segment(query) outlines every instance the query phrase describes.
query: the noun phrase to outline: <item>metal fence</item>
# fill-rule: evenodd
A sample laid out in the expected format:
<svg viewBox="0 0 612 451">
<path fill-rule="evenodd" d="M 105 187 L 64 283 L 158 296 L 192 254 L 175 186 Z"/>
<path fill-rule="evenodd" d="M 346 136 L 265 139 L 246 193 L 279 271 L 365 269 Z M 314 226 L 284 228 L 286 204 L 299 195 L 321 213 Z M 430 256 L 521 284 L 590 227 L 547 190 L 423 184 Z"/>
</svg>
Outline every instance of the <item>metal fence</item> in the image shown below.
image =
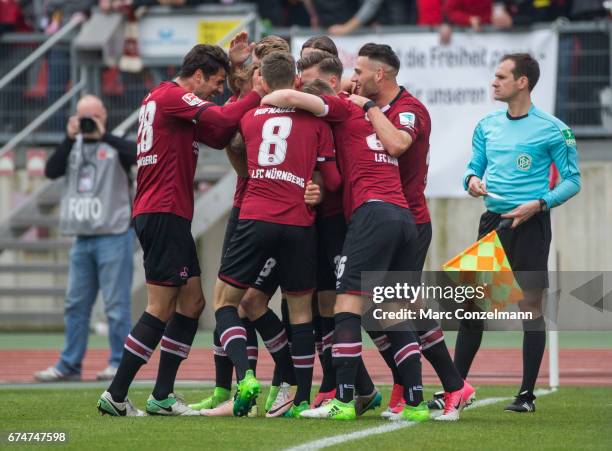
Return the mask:
<svg viewBox="0 0 612 451">
<path fill-rule="evenodd" d="M 576 135 L 584 137 L 612 137 L 612 59 L 611 55 L 612 21 L 597 22 L 557 25 L 559 32 L 559 47 L 556 115 L 575 130 Z M 73 54 L 70 50 L 71 35 L 58 43 L 42 58 L 0 91 L 0 143 L 6 142 L 12 135 L 20 130 L 69 89 L 76 71 L 71 71 Z M 109 111 L 109 128 L 116 126 L 136 108 L 145 94 L 162 79 L 170 79 L 175 76 L 178 64 L 161 64 L 157 61 L 154 68 L 150 65 L 139 73 L 121 72 L 117 67 L 93 67 L 93 82 L 87 89 L 101 96 Z M 22 34 L 14 33 L 0 36 L 0 78 L 23 59 L 48 37 L 42 34 Z M 30 143 L 44 143 L 51 144 L 62 139 L 69 108 L 63 108 L 46 121 L 29 139 Z M 290 38 L 295 34 L 303 34 L 304 30 L 286 29 L 272 31 Z M 404 31 L 415 31 L 415 27 L 400 27 Z M 387 28 L 379 28 L 376 33 L 386 32 Z M 397 27 L 389 27 L 390 31 L 397 31 Z"/>
</svg>

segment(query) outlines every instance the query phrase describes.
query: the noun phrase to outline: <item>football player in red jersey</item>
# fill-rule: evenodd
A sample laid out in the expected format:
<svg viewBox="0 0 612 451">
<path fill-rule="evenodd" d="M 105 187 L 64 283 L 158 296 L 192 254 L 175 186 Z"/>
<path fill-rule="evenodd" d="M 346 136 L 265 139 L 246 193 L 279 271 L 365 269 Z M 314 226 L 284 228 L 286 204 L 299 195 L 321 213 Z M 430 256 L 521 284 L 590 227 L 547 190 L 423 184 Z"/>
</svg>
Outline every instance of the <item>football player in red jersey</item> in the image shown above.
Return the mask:
<svg viewBox="0 0 612 451">
<path fill-rule="evenodd" d="M 368 43 L 360 49 L 351 81 L 355 84 L 355 94 L 350 99 L 361 108 L 371 99 L 376 105 L 368 111 L 373 127 L 384 148 L 401 154 L 398 158 L 403 191 L 415 221 L 418 233 L 417 263 L 416 270 L 422 271 L 432 235 L 431 223 L 424 192 L 426 185 L 429 160 L 429 140 L 431 129 L 431 120 L 426 107 L 403 87 L 398 85 L 396 78 L 400 65 L 399 59 L 388 45 Z M 444 340 L 443 332 L 435 320 L 420 319 L 415 322 L 421 342 L 421 351 L 436 371 L 444 387 L 445 411 L 437 420 L 458 420 L 460 412 L 473 395 L 474 389 L 463 380 L 452 361 Z M 387 415 L 400 412 L 403 404 L 402 395 L 404 389 L 395 381 Z M 382 333 L 378 332 L 381 336 L 373 337 L 378 346 L 388 341 Z M 385 358 L 389 366 L 394 370 L 394 360 Z"/>
<path fill-rule="evenodd" d="M 103 393 L 98 402 L 98 409 L 103 413 L 119 416 L 143 414 L 127 400 L 128 389 L 138 370 L 145 364 L 161 340 L 160 365 L 155 387 L 147 402 L 147 413 L 161 415 L 199 415 L 198 411 L 191 409 L 172 394 L 175 379 L 180 363 L 187 357 L 197 329 L 198 320 L 205 303 L 201 287 L 199 261 L 190 228 L 194 205 L 193 183 L 199 147 L 196 141 L 197 122 L 222 128 L 235 126 L 245 112 L 259 104 L 261 90 L 260 79 L 255 76 L 255 90 L 236 103 L 222 107 L 205 100 L 222 91 L 226 76 L 230 70 L 230 59 L 220 47 L 207 45 L 196 45 L 185 57 L 176 82 L 162 82 L 143 99 L 139 115 L 137 192 L 135 197 L 133 214 L 136 233 L 143 249 L 148 302 L 147 308 L 126 340 L 124 352 L 116 375 L 107 391 Z M 237 64 L 249 53 L 248 36 L 241 32 L 230 50 L 230 58 Z"/>
<path fill-rule="evenodd" d="M 302 417 L 348 420 L 356 418 L 354 395 L 356 377 L 363 362 L 361 358 L 361 318 L 364 301 L 362 296 L 368 296 L 371 287 L 361 285 L 361 271 L 414 271 L 417 232 L 401 189 L 398 155 L 387 152 L 377 138 L 367 112 L 353 104 L 347 99 L 326 95 L 321 98 L 290 90 L 281 90 L 268 95 L 262 101 L 282 107 L 297 106 L 324 117 L 334 125 L 334 137 L 338 150 L 338 159 L 344 185 L 343 206 L 346 218 L 350 220 L 341 258 L 337 266 L 335 325 L 332 353 L 337 381 L 336 397 L 329 403 L 318 408 L 302 412 Z M 410 329 L 388 332 L 390 342 L 408 403 L 401 415 L 407 420 L 422 421 L 428 420 L 428 407 L 422 400 L 422 389 L 419 344 L 416 336 Z"/>
<path fill-rule="evenodd" d="M 314 210 L 304 204 L 304 193 L 307 181 L 311 179 L 316 166 L 321 173 L 327 189 L 332 192 L 339 188 L 340 178 L 336 167 L 333 140 L 329 127 L 321 120 L 293 108 L 282 109 L 263 105 L 248 112 L 239 123 L 247 149 L 249 181 L 235 232 L 223 257 L 215 292 L 217 328 L 223 347 L 234 363 L 239 381 L 237 394 L 234 400 L 234 415 L 244 415 L 259 392 L 259 384 L 248 367 L 245 341 L 246 335 L 238 317 L 236 308 L 248 288 L 255 283 L 264 264 L 272 258 L 278 266 L 280 286 L 287 295 L 292 329 L 292 356 L 298 387 L 294 403 L 286 415 L 294 417 L 308 407 L 314 361 L 314 341 L 312 325 L 311 299 L 315 284 L 315 250 Z M 295 62 L 289 53 L 275 52 L 262 59 L 261 71 L 266 91 L 293 87 L 295 82 Z M 277 339 L 283 338 L 280 330 Z"/>
<path fill-rule="evenodd" d="M 332 339 L 334 328 L 334 308 L 336 297 L 335 284 L 336 280 L 336 266 L 342 255 L 342 248 L 346 233 L 346 224 L 342 208 L 342 191 L 326 194 L 318 210 L 317 218 L 318 244 L 317 291 L 318 309 L 320 317 L 322 344 L 321 342 L 323 378 L 319 392 L 311 407 L 320 407 L 322 403 L 335 397 L 336 391 L 335 371 L 332 364 Z M 332 90 L 330 94 L 337 94 L 347 98 L 347 93 L 341 92 L 343 65 L 337 56 L 321 50 L 308 53 L 298 61 L 298 66 L 301 82 L 305 84 L 303 91 L 320 95 L 328 93 L 315 82 L 323 80 Z M 355 409 L 358 416 L 380 405 L 381 396 L 378 390 L 374 389 L 371 379 L 364 366 L 360 366 L 357 376 L 356 383 Z"/>
<path fill-rule="evenodd" d="M 260 334 L 276 363 L 272 383 L 266 402 L 265 410 L 271 416 L 281 415 L 291 407 L 294 391 L 290 388 L 296 385 L 289 349 L 288 330 L 283 331 L 283 325 L 278 317 L 268 306 L 269 300 L 278 287 L 277 271 L 271 262 L 266 262 L 254 286 L 246 291 L 238 311 L 247 335 L 247 350 L 250 367 L 255 372 L 258 350 L 256 329 Z M 233 364 L 223 349 L 216 329 L 214 335 L 214 356 L 216 373 L 215 388 L 212 396 L 190 406 L 206 416 L 233 416 L 233 402 L 230 398 L 233 368 Z M 222 250 L 224 254 L 237 225 L 241 206 L 248 182 L 248 173 L 244 140 L 236 127 L 235 134 L 226 150 L 229 159 L 237 174 L 237 180 L 233 206 L 227 225 Z M 230 84 L 238 91 L 228 102 L 234 102 L 249 92 L 252 75 L 259 66 L 263 57 L 274 52 L 284 51 L 289 52 L 290 48 L 288 42 L 278 36 L 268 35 L 254 45 L 251 56 L 253 64 L 236 70 L 230 78 Z M 256 404 L 248 415 L 257 415 Z M 307 186 L 307 191 L 313 191 L 313 184 Z M 284 329 L 288 329 L 288 318 Z M 281 369 L 287 373 L 281 375 Z"/>
</svg>

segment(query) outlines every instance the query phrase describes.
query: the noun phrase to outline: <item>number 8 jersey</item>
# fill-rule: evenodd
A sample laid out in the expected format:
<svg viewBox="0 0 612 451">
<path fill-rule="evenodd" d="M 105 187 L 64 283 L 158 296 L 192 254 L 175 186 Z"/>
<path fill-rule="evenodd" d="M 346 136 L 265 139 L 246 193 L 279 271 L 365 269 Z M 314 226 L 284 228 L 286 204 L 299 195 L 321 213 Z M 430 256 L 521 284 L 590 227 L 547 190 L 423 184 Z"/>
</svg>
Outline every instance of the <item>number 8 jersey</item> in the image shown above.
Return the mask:
<svg viewBox="0 0 612 451">
<path fill-rule="evenodd" d="M 247 149 L 249 179 L 247 190 L 240 211 L 240 219 L 249 219 L 298 226 L 309 226 L 313 224 L 316 212 L 304 203 L 305 184 L 310 180 L 318 162 L 335 160 L 334 142 L 330 128 L 324 121 L 306 112 L 292 108 L 281 108 L 263 105 L 248 112 L 241 120 L 240 127 Z"/>
</svg>

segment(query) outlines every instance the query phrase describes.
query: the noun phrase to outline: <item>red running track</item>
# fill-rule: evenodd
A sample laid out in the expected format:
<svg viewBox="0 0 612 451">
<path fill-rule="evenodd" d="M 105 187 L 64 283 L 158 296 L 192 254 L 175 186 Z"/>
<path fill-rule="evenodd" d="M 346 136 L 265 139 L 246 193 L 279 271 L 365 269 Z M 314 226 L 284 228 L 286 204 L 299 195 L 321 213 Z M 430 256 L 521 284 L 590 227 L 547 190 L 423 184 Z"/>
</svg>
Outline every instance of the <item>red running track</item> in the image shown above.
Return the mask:
<svg viewBox="0 0 612 451">
<path fill-rule="evenodd" d="M 612 350 L 604 349 L 566 349 L 560 351 L 560 385 L 595 386 L 612 386 Z M 513 385 L 520 384 L 522 368 L 521 349 L 481 349 L 476 357 L 469 379 L 473 384 L 506 384 Z M 55 363 L 59 355 L 59 351 L 51 350 L 0 350 L 0 382 L 33 382 L 32 374 Z M 181 366 L 178 376 L 179 380 L 191 380 L 214 381 L 214 367 L 212 349 L 195 349 Z M 375 349 L 365 349 L 363 355 L 374 382 L 382 384 L 392 384 L 391 375 L 384 362 Z M 108 350 L 88 350 L 84 363 L 83 380 L 95 380 L 95 373 L 107 366 Z M 260 348 L 257 372 L 259 380 L 269 381 L 272 375 L 273 363 L 266 349 Z M 152 380 L 156 377 L 159 355 L 157 350 L 148 364 L 143 367 L 138 375 L 137 379 Z M 428 362 L 423 358 L 424 384 L 439 384 L 437 377 Z M 538 383 L 548 385 L 548 356 L 545 355 Z M 318 362 L 315 368 L 315 382 L 320 382 L 321 373 Z"/>
</svg>

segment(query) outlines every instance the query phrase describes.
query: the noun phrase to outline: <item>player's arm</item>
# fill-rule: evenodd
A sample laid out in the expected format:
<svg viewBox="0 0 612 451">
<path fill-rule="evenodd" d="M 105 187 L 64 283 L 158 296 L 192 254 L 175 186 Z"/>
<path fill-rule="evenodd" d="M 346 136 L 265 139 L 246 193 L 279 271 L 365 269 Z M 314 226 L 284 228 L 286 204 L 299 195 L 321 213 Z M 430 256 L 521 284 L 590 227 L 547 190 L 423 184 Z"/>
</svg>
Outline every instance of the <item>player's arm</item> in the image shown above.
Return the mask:
<svg viewBox="0 0 612 451">
<path fill-rule="evenodd" d="M 290 89 L 280 89 L 268 94 L 262 98 L 261 104 L 265 104 L 272 105 L 283 108 L 294 107 L 310 112 L 315 115 L 320 116 L 325 113 L 325 104 L 322 99 L 318 96 Z"/>
<path fill-rule="evenodd" d="M 240 100 L 223 106 L 218 106 L 210 103 L 204 106 L 194 117 L 194 122 L 201 122 L 220 127 L 236 127 L 243 116 L 246 112 L 258 106 L 261 100 L 261 96 L 256 91 L 252 91 Z"/>
<path fill-rule="evenodd" d="M 318 171 L 314 171 L 313 174 L 312 180 L 309 180 L 306 184 L 304 198 L 305 203 L 309 206 L 314 207 L 321 203 L 324 197 L 323 182 L 322 178 Z"/>
<path fill-rule="evenodd" d="M 546 194 L 543 198 L 549 209 L 561 205 L 579 192 L 581 188 L 581 176 L 578 164 L 576 141 L 571 129 L 568 128 L 564 130 L 555 131 L 555 135 L 549 146 L 549 150 L 551 157 L 558 169 L 562 180 L 557 186 Z"/>
<path fill-rule="evenodd" d="M 246 148 L 242 134 L 238 131 L 234 136 L 225 150 L 231 165 L 239 177 L 248 177 L 248 165 L 246 157 Z"/>
<path fill-rule="evenodd" d="M 333 135 L 329 126 L 323 122 L 319 120 L 319 133 L 317 155 L 317 164 L 316 168 L 321 174 L 325 191 L 336 192 L 342 184 L 342 179 L 336 163 L 336 156 Z"/>
<path fill-rule="evenodd" d="M 486 147 L 486 142 L 482 127 L 482 123 L 479 123 L 475 129 L 472 141 L 472 156 L 463 177 L 463 185 L 465 190 L 469 192 L 469 194 L 475 197 L 482 196 L 487 194 L 485 187 L 481 180 L 484 175 L 487 166 Z"/>
<path fill-rule="evenodd" d="M 400 156 L 413 144 L 413 137 L 405 130 L 401 130 L 396 127 L 377 106 L 372 106 L 367 111 L 367 115 L 375 131 L 378 138 L 389 155 L 396 157 Z M 350 100 L 362 109 L 370 99 L 352 94 Z"/>
</svg>

